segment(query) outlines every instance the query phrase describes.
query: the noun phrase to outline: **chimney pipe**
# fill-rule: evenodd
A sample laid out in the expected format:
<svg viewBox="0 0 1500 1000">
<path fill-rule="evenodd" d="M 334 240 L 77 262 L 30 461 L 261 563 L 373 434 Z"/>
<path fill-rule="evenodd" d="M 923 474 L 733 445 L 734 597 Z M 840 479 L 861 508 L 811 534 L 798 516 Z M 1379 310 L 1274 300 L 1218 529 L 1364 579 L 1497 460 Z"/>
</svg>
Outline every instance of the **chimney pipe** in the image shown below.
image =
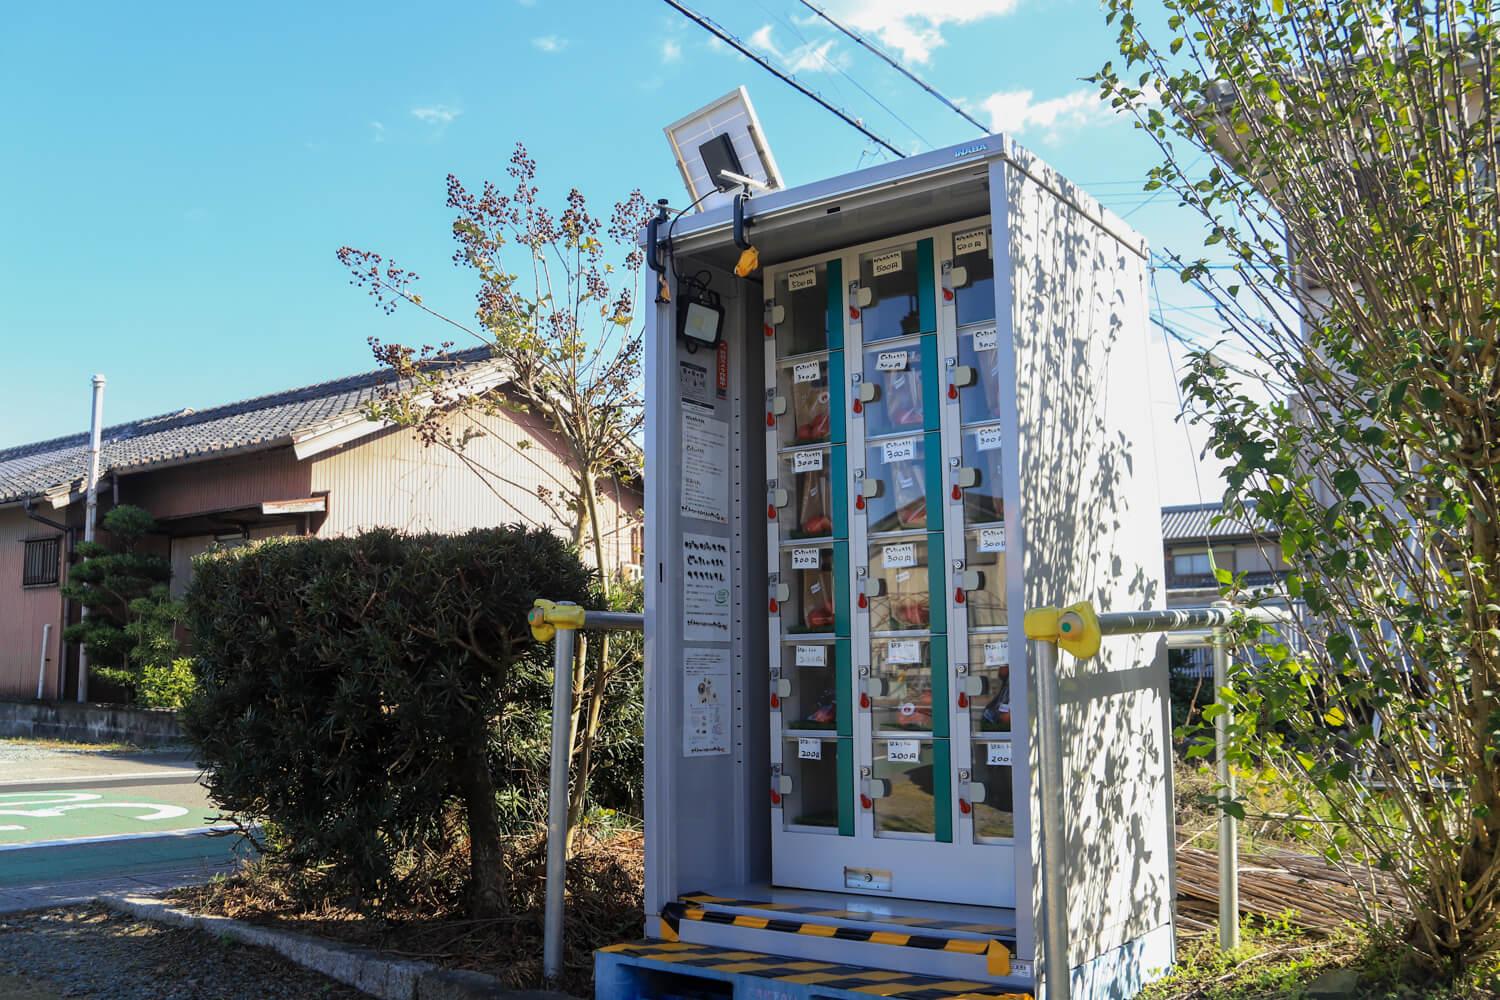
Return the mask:
<svg viewBox="0 0 1500 1000">
<path fill-rule="evenodd" d="M 97 500 L 103 419 L 103 405 L 106 380 L 104 374 L 95 374 L 92 379 L 93 388 L 89 462 L 86 484 L 86 502 L 84 536 L 85 542 L 94 542 L 97 514 Z M 88 688 L 88 656 L 86 647 L 80 645 L 77 693 L 77 702 L 83 703 L 87 702 Z M 87 607 L 82 607 L 80 617 L 87 617 Z"/>
</svg>

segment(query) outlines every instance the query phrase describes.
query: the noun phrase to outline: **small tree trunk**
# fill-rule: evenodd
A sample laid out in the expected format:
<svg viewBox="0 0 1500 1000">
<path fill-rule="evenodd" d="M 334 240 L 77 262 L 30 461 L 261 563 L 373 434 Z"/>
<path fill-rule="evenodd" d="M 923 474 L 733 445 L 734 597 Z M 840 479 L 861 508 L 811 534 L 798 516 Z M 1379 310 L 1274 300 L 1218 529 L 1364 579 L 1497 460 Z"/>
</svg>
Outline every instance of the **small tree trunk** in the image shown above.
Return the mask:
<svg viewBox="0 0 1500 1000">
<path fill-rule="evenodd" d="M 501 915 L 508 909 L 505 861 L 494 785 L 489 769 L 486 751 L 488 736 L 485 720 L 479 718 L 471 726 L 467 745 L 458 764 L 468 823 L 470 859 L 470 915 L 476 919 Z"/>
<path fill-rule="evenodd" d="M 601 636 L 599 653 L 600 661 L 593 673 L 587 714 L 577 755 L 577 779 L 573 785 L 570 797 L 568 824 L 568 854 L 574 849 L 576 831 L 581 824 L 592 773 L 593 759 L 592 752 L 597 740 L 601 719 L 605 688 L 607 683 L 609 672 L 606 668 L 606 658 L 609 652 L 608 636 Z"/>
</svg>

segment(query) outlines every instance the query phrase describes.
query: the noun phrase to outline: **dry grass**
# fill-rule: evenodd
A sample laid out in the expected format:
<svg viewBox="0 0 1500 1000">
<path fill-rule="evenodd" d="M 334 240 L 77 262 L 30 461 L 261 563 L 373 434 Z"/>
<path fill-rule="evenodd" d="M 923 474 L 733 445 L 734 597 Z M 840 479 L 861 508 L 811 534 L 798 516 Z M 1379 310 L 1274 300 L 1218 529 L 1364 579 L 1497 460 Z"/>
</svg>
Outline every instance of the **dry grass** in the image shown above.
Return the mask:
<svg viewBox="0 0 1500 1000">
<path fill-rule="evenodd" d="M 458 886 L 467 861 L 456 858 L 446 867 L 455 876 L 412 904 L 375 915 L 352 900 L 320 897 L 315 881 L 272 860 L 257 861 L 240 874 L 172 894 L 171 900 L 192 910 L 313 934 L 445 966 L 487 973 L 514 989 L 540 988 L 545 877 L 545 838 L 533 835 L 510 843 L 509 915 L 491 919 L 469 919 L 463 912 Z M 591 996 L 593 950 L 642 934 L 643 841 L 638 831 L 583 832 L 568 868 L 565 969 L 558 987 L 579 996 Z"/>
</svg>

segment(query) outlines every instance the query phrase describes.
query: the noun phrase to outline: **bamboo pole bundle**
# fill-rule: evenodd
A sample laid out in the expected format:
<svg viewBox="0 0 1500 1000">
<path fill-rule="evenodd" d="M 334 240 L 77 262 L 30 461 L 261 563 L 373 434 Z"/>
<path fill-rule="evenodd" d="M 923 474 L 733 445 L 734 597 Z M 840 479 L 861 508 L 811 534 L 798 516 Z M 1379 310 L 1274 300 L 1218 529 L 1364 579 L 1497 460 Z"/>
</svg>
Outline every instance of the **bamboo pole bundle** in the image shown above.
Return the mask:
<svg viewBox="0 0 1500 1000">
<path fill-rule="evenodd" d="M 1394 882 L 1381 873 L 1350 873 L 1317 857 L 1278 850 L 1242 857 L 1240 868 L 1240 914 L 1270 919 L 1288 917 L 1294 925 L 1316 935 L 1331 935 L 1346 923 L 1360 918 L 1368 909 L 1398 914 L 1405 908 Z M 1215 852 L 1181 845 L 1177 851 L 1177 913 L 1180 929 L 1189 934 L 1206 930 L 1216 923 L 1218 911 L 1218 867 Z"/>
</svg>

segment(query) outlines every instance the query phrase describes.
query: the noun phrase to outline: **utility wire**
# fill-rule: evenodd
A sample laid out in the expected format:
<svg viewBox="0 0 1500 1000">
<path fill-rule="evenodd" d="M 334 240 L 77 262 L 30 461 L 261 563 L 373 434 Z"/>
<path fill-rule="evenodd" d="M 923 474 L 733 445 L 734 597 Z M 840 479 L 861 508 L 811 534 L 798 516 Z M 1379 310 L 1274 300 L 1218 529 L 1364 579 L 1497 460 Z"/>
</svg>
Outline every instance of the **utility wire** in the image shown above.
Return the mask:
<svg viewBox="0 0 1500 1000">
<path fill-rule="evenodd" d="M 907 69 L 897 60 L 850 28 L 845 26 L 809 0 L 799 0 L 802 4 L 845 35 L 895 69 L 926 92 L 948 107 L 987 136 L 992 131 L 973 117 L 952 101 Z"/>
<path fill-rule="evenodd" d="M 790 31 L 803 43 L 805 51 L 810 54 L 816 53 L 822 65 L 842 76 L 865 96 L 913 134 L 920 142 L 932 149 L 934 144 L 877 96 L 865 87 L 851 74 L 817 50 L 817 46 L 790 21 L 758 0 L 754 0 L 758 6 Z"/>
<path fill-rule="evenodd" d="M 724 42 L 836 116 L 849 125 L 899 158 L 905 158 L 907 154 L 862 124 L 862 122 L 826 100 L 799 82 L 793 77 L 776 68 L 766 59 L 750 49 L 734 35 L 711 19 L 699 14 L 676 0 L 663 0 L 667 4 Z"/>
</svg>

